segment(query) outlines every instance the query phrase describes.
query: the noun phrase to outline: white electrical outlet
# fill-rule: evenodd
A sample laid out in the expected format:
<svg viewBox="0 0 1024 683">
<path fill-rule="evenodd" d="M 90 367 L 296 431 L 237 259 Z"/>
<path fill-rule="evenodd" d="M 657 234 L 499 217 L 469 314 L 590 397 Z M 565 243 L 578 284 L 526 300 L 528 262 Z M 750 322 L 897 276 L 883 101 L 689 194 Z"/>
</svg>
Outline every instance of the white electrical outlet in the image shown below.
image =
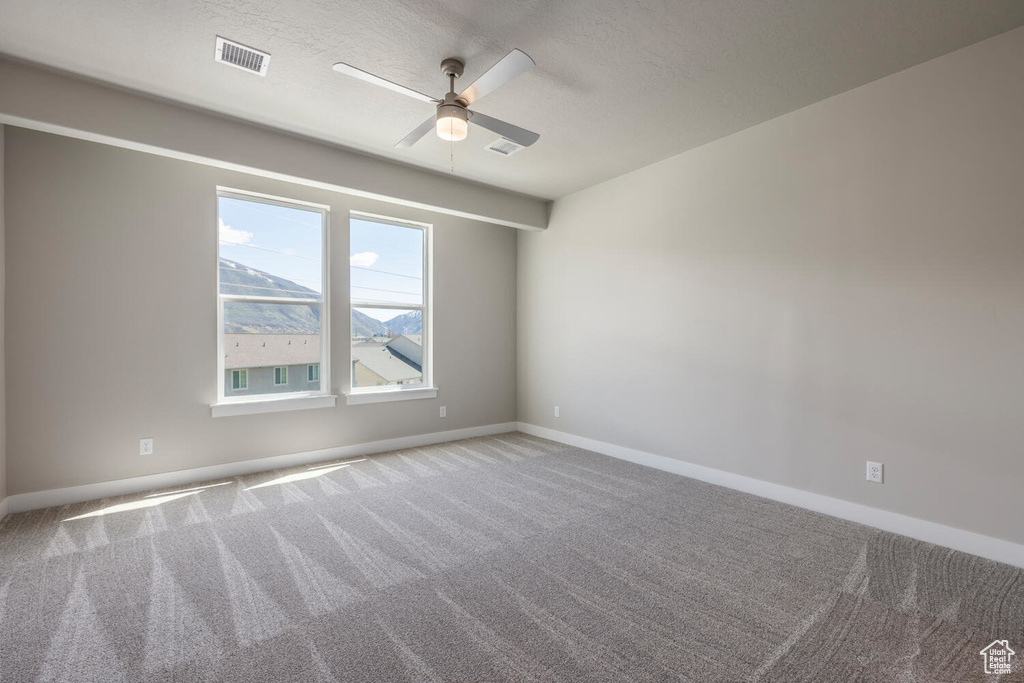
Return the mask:
<svg viewBox="0 0 1024 683">
<path fill-rule="evenodd" d="M 560 410 L 559 406 L 554 406 L 554 417 L 558 418 L 559 416 L 560 418 Z"/>
<path fill-rule="evenodd" d="M 445 418 L 446 416 L 446 406 L 440 406 L 440 418 Z"/>
<path fill-rule="evenodd" d="M 154 438 L 145 438 L 140 440 L 139 445 L 139 454 L 143 456 L 152 455 L 154 451 Z"/>
<path fill-rule="evenodd" d="M 881 484 L 883 481 L 883 464 L 881 463 L 868 461 L 866 468 L 866 477 L 867 481 Z"/>
</svg>

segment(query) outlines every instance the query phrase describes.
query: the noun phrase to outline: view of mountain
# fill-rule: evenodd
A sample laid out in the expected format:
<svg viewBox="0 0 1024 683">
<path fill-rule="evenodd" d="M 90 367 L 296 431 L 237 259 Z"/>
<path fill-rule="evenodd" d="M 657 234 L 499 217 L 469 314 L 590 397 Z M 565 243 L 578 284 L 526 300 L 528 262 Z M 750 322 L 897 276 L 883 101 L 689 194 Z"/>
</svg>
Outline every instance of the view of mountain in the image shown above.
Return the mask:
<svg viewBox="0 0 1024 683">
<path fill-rule="evenodd" d="M 227 259 L 219 258 L 222 293 L 258 296 L 266 296 L 296 298 L 318 298 L 320 294 L 313 290 L 293 282 Z"/>
<path fill-rule="evenodd" d="M 414 311 L 394 317 L 385 322 L 380 321 L 365 314 L 358 310 L 353 310 L 352 331 L 353 336 L 369 337 L 374 336 L 394 336 L 400 334 L 422 334 L 422 311 Z"/>
<path fill-rule="evenodd" d="M 362 337 L 384 336 L 386 331 L 383 323 L 357 310 L 353 310 L 352 329 L 352 335 Z"/>
<path fill-rule="evenodd" d="M 318 334 L 320 327 L 319 309 L 307 306 L 271 304 L 225 303 L 225 333 L 294 334 Z M 293 282 L 247 266 L 243 264 L 221 258 L 219 262 L 222 293 L 294 298 L 318 298 L 319 294 L 313 290 Z M 422 330 L 422 316 L 420 311 L 413 311 L 382 322 L 356 310 L 353 311 L 352 332 L 353 336 L 391 336 L 399 334 L 420 334 Z"/>
<path fill-rule="evenodd" d="M 300 334 L 318 334 L 320 329 L 320 313 L 318 308 L 308 306 L 227 302 L 224 311 L 225 333 Z M 319 294 L 315 291 L 292 282 L 226 259 L 220 258 L 219 262 L 222 293 L 228 294 L 296 298 L 319 298 Z"/>
<path fill-rule="evenodd" d="M 422 330 L 422 312 L 417 310 L 395 317 L 387 321 L 384 325 L 393 334 L 421 334 Z"/>
</svg>

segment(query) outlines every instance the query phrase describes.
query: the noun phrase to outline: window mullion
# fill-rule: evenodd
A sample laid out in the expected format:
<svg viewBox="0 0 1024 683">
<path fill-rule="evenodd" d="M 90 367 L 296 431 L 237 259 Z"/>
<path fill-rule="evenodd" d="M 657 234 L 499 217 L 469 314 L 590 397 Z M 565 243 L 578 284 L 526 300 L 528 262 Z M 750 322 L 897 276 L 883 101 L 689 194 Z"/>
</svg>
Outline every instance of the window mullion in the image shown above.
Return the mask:
<svg viewBox="0 0 1024 683">
<path fill-rule="evenodd" d="M 413 304 L 396 304 L 377 302 L 372 302 L 360 300 L 352 300 L 350 308 L 357 309 L 367 308 L 372 309 L 403 310 L 416 310 L 421 311 L 425 310 L 425 306 Z"/>
<path fill-rule="evenodd" d="M 323 298 L 297 298 L 275 297 L 263 297 L 244 295 L 220 294 L 221 300 L 226 303 L 245 303 L 268 304 L 301 305 L 322 305 Z"/>
</svg>

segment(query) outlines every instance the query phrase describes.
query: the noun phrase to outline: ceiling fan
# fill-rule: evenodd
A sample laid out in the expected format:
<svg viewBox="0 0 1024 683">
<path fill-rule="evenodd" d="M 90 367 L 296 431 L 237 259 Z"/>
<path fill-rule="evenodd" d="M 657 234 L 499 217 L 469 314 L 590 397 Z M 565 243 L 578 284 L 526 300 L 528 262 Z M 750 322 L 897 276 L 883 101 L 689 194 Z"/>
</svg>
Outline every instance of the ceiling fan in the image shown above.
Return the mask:
<svg viewBox="0 0 1024 683">
<path fill-rule="evenodd" d="M 447 58 L 441 62 L 441 71 L 449 80 L 449 91 L 440 100 L 341 62 L 333 66 L 335 71 L 366 81 L 421 101 L 437 105 L 437 113 L 415 129 L 394 146 L 398 148 L 410 148 L 433 128 L 443 141 L 463 141 L 468 135 L 468 121 L 478 125 L 522 146 L 530 146 L 539 139 L 539 134 L 471 110 L 468 107 L 506 83 L 533 68 L 536 64 L 527 54 L 515 48 L 510 53 L 500 60 L 461 93 L 455 94 L 455 80 L 463 74 L 464 63 L 456 58 Z"/>
</svg>

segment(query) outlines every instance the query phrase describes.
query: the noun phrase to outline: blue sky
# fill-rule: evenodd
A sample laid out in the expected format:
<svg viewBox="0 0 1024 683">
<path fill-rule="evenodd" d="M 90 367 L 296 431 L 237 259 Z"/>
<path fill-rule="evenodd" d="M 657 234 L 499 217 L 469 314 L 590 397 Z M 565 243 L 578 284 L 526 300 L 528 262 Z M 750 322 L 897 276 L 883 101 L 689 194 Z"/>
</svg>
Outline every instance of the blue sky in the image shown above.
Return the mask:
<svg viewBox="0 0 1024 683">
<path fill-rule="evenodd" d="M 222 197 L 219 200 L 219 212 L 220 256 L 294 282 L 318 292 L 322 290 L 321 263 L 322 242 L 321 213 Z M 268 294 L 269 292 L 254 291 L 253 295 Z"/>
<path fill-rule="evenodd" d="M 321 288 L 321 216 L 318 212 L 223 197 L 219 200 L 220 256 L 297 283 L 318 292 Z M 423 230 L 352 218 L 350 224 L 350 256 L 352 297 L 361 301 L 422 304 L 423 246 Z M 407 311 L 388 309 L 359 309 L 378 320 L 388 320 Z M 343 233 L 336 224 L 333 238 Z M 253 291 L 254 296 L 267 292 Z"/>
<path fill-rule="evenodd" d="M 352 218 L 350 225 L 350 251 L 351 297 L 360 301 L 422 304 L 423 249 L 423 230 L 379 223 Z M 409 311 L 384 309 L 377 310 L 360 307 L 361 311 L 372 317 L 385 321 Z"/>
</svg>

